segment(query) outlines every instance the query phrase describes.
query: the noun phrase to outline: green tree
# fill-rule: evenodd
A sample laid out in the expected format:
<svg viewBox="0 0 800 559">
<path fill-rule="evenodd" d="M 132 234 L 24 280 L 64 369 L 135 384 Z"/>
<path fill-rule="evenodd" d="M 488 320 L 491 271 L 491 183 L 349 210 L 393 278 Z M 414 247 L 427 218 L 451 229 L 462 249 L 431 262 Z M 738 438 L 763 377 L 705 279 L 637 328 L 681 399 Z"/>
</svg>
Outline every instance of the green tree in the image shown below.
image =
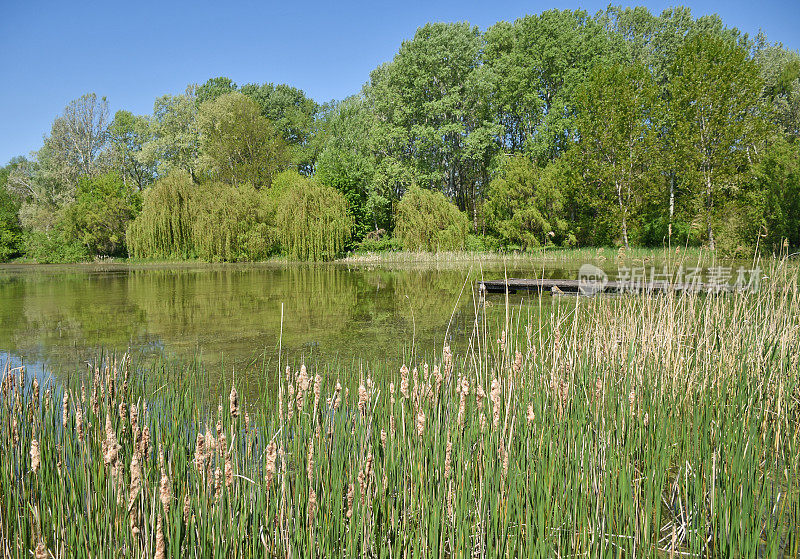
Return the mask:
<svg viewBox="0 0 800 559">
<path fill-rule="evenodd" d="M 11 257 L 18 255 L 21 249 L 22 231 L 18 214 L 20 207 L 19 199 L 10 192 L 6 187 L 9 174 L 22 158 L 14 158 L 8 164 L 0 169 L 0 262 L 6 261 Z"/>
<path fill-rule="evenodd" d="M 487 101 L 490 89 L 485 73 L 481 71 L 481 53 L 483 42 L 478 29 L 466 23 L 448 24 L 438 23 L 426 25 L 418 29 L 413 40 L 404 42 L 391 63 L 372 73 L 368 93 L 374 106 L 379 127 L 376 131 L 378 152 L 390 161 L 413 170 L 409 172 L 387 167 L 401 175 L 411 175 L 420 184 L 440 190 L 452 198 L 460 208 L 471 211 L 475 219 L 480 188 L 488 183 L 487 166 L 496 148 L 496 138 L 501 129 L 489 119 Z"/>
<path fill-rule="evenodd" d="M 152 133 L 149 120 L 145 117 L 134 115 L 130 112 L 125 110 L 116 111 L 114 118 L 108 128 L 112 165 L 121 176 L 125 184 L 130 184 L 141 190 L 153 182 L 156 172 L 156 165 L 153 161 L 143 162 L 140 154 L 144 144 L 152 139 Z"/>
<path fill-rule="evenodd" d="M 654 124 L 660 120 L 658 97 L 659 90 L 649 72 L 641 65 L 608 64 L 596 66 L 590 73 L 587 81 L 579 90 L 576 96 L 580 111 L 576 121 L 579 139 L 576 149 L 586 183 L 593 190 L 603 216 L 614 221 L 618 228 L 623 245 L 629 248 L 631 220 L 639 214 L 639 209 L 650 187 L 656 180 L 658 154 Z"/>
<path fill-rule="evenodd" d="M 352 230 L 352 219 L 349 214 L 347 199 L 334 188 L 322 185 L 314 179 L 302 176 L 295 171 L 286 171 L 275 178 L 275 186 L 270 194 L 275 204 L 275 231 L 285 253 L 295 259 L 316 261 L 333 259 L 342 251 L 350 239 Z"/>
<path fill-rule="evenodd" d="M 199 180 L 197 173 L 197 162 L 199 155 L 199 133 L 196 120 L 197 114 L 197 106 L 194 89 L 189 87 L 183 95 L 166 95 L 156 99 L 150 123 L 151 137 L 143 143 L 142 148 L 136 157 L 144 165 L 155 165 L 159 176 L 165 176 L 176 170 L 188 173 L 195 181 Z"/>
<path fill-rule="evenodd" d="M 270 186 L 273 176 L 285 168 L 289 158 L 284 141 L 268 119 L 262 116 L 256 103 L 239 92 L 225 94 L 201 105 L 197 121 L 201 136 L 201 146 L 200 167 L 214 179 L 236 186 L 247 183 L 259 188 Z"/>
<path fill-rule="evenodd" d="M 354 220 L 354 237 L 360 240 L 371 231 L 389 230 L 391 226 L 391 207 L 392 193 L 376 181 L 376 161 L 371 149 L 375 124 L 374 115 L 364 96 L 358 95 L 330 105 L 324 111 L 319 130 L 322 146 L 316 165 L 316 178 L 325 185 L 333 187 L 343 193 L 347 200 Z"/>
<path fill-rule="evenodd" d="M 141 206 L 140 195 L 127 185 L 115 171 L 102 175 L 80 178 L 75 202 L 65 209 L 62 218 L 62 230 L 69 236 L 82 244 L 90 255 L 121 256 L 126 255 L 125 240 L 125 233 L 128 225 L 136 216 Z"/>
<path fill-rule="evenodd" d="M 485 209 L 486 226 L 489 232 L 497 237 L 506 248 L 515 245 L 525 249 L 551 243 L 565 242 L 571 245 L 572 239 L 565 216 L 565 196 L 559 185 L 560 179 L 556 163 L 550 163 L 543 169 L 537 168 L 526 155 L 519 154 L 510 156 L 503 161 L 496 176 L 489 185 Z"/>
<path fill-rule="evenodd" d="M 469 219 L 440 192 L 416 187 L 411 187 L 397 205 L 395 235 L 402 243 L 405 250 L 421 250 L 433 252 L 463 249 L 469 229 Z"/>
<path fill-rule="evenodd" d="M 203 85 L 197 87 L 195 99 L 199 106 L 208 101 L 213 101 L 223 95 L 238 91 L 237 85 L 229 78 L 220 76 L 208 79 Z"/>
<path fill-rule="evenodd" d="M 724 206 L 725 200 L 736 193 L 741 179 L 740 174 L 757 152 L 753 147 L 764 138 L 760 101 L 762 85 L 755 62 L 749 57 L 747 50 L 728 37 L 712 34 L 702 34 L 688 40 L 677 56 L 672 73 L 674 77 L 670 86 L 672 112 L 677 118 L 673 134 L 674 147 L 686 179 L 692 189 L 692 210 L 704 224 L 707 240 L 711 248 L 715 248 L 714 223 Z"/>
<path fill-rule="evenodd" d="M 502 22 L 487 30 L 485 60 L 493 86 L 493 113 L 506 128 L 502 141 L 507 150 L 516 151 L 527 145 L 536 159 L 542 161 L 553 159 L 569 146 L 574 110 L 573 95 L 592 66 L 604 60 L 609 51 L 607 35 L 602 27 L 583 11 L 550 10 L 537 15 L 529 15 L 510 24 Z"/>
<path fill-rule="evenodd" d="M 240 91 L 255 101 L 260 108 L 263 116 L 270 120 L 283 136 L 284 141 L 288 144 L 291 164 L 300 172 L 307 175 L 313 172 L 319 146 L 313 141 L 316 128 L 316 121 L 320 108 L 316 102 L 305 95 L 304 91 L 285 84 L 266 83 L 261 85 L 247 84 L 241 87 Z"/>
</svg>

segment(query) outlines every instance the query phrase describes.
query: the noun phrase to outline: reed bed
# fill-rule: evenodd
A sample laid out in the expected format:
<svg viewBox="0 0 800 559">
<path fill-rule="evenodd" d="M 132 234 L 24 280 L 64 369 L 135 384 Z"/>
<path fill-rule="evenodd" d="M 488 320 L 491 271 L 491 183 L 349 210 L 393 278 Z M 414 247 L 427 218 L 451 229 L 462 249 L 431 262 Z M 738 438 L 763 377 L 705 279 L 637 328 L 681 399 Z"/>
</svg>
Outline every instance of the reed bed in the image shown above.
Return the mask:
<svg viewBox="0 0 800 559">
<path fill-rule="evenodd" d="M 696 295 L 576 299 L 547 314 L 509 308 L 501 319 L 477 318 L 469 350 L 454 356 L 447 347 L 432 362 L 406 363 L 391 371 L 356 371 L 354 375 L 292 367 L 270 376 L 269 397 L 248 405 L 233 385 L 218 405 L 208 406 L 197 374 L 137 367 L 126 358 L 105 360 L 73 380 L 43 385 L 20 369 L 5 369 L 0 404 L 0 553 L 9 557 L 518 557 L 796 557 L 800 554 L 799 431 L 800 417 L 800 296 L 795 275 L 756 293 L 706 297 Z"/>
</svg>

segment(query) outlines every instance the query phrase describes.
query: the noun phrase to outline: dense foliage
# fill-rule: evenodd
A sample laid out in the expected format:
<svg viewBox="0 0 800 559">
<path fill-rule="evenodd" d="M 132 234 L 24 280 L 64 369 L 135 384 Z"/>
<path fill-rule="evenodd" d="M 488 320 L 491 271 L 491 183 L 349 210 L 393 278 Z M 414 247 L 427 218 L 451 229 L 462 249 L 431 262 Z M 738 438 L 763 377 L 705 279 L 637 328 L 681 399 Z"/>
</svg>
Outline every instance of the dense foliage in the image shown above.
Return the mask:
<svg viewBox="0 0 800 559">
<path fill-rule="evenodd" d="M 538 246 L 660 246 L 667 243 L 718 248 L 726 252 L 800 245 L 798 207 L 800 139 L 800 55 L 759 34 L 755 39 L 725 25 L 718 16 L 695 17 L 683 6 L 652 15 L 646 8 L 609 8 L 593 16 L 581 10 L 551 10 L 496 24 L 483 31 L 467 23 L 427 23 L 399 47 L 395 58 L 375 69 L 360 94 L 321 106 L 289 84 L 236 84 L 228 77 L 215 77 L 180 94 L 158 97 L 149 116 L 119 110 L 111 117 L 107 100 L 91 93 L 71 102 L 55 120 L 40 150 L 28 158 L 16 158 L 4 168 L 0 190 L 0 259 L 48 254 L 60 244 L 82 246 L 86 256 L 135 254 L 222 259 L 262 258 L 276 250 L 302 259 L 318 252 L 288 248 L 294 241 L 279 242 L 267 216 L 277 199 L 270 193 L 274 178 L 289 168 L 343 194 L 352 224 L 346 237 L 333 243 L 336 253 L 351 247 L 396 247 L 408 230 L 401 224 L 401 205 L 414 187 L 442 194 L 466 216 L 480 245 L 527 249 Z M 185 218 L 154 206 L 145 220 L 161 215 L 162 226 L 129 237 L 135 245 L 120 244 L 118 231 L 100 240 L 97 221 L 135 218 L 136 204 L 101 217 L 95 202 L 89 203 L 79 184 L 113 172 L 122 182 L 126 204 L 175 172 L 184 173 L 198 199 L 225 198 L 235 211 L 236 219 L 219 208 L 205 210 L 202 249 L 181 231 L 164 227 Z M 434 236 L 463 228 L 459 223 L 438 222 Z M 437 250 L 444 245 L 426 241 L 403 244 Z M 159 242 L 143 240 L 148 235 L 161 235 Z M 322 239 L 329 233 L 314 231 L 310 236 Z M 210 233 L 218 219 L 221 231 Z"/>
<path fill-rule="evenodd" d="M 395 234 L 406 250 L 440 251 L 458 250 L 463 249 L 469 226 L 469 222 L 465 215 L 441 193 L 413 186 L 397 205 Z"/>
<path fill-rule="evenodd" d="M 275 212 L 274 221 L 277 240 L 288 255 L 301 260 L 320 260 L 331 259 L 341 252 L 350 237 L 352 225 L 352 219 L 348 212 L 347 200 L 340 192 L 333 188 L 319 183 L 314 179 L 302 176 L 293 171 L 287 171 L 276 179 L 275 192 L 273 196 L 275 200 Z"/>
</svg>

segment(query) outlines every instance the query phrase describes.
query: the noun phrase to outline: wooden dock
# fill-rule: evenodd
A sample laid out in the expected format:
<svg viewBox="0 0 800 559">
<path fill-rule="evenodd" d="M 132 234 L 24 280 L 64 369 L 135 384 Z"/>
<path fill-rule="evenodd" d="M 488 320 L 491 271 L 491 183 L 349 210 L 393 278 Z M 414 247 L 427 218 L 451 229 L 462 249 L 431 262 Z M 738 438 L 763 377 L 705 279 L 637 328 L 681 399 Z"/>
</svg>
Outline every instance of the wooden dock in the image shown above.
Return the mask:
<svg viewBox="0 0 800 559">
<path fill-rule="evenodd" d="M 701 283 L 673 283 L 666 281 L 651 281 L 639 283 L 610 281 L 596 282 L 581 280 L 557 279 L 523 279 L 509 278 L 509 279 L 477 281 L 477 288 L 482 293 L 515 293 L 519 291 L 536 292 L 549 292 L 556 294 L 592 295 L 602 293 L 642 292 L 647 293 L 659 293 L 687 291 L 696 292 L 727 291 L 732 290 L 727 286 L 715 286 L 714 291 Z"/>
</svg>

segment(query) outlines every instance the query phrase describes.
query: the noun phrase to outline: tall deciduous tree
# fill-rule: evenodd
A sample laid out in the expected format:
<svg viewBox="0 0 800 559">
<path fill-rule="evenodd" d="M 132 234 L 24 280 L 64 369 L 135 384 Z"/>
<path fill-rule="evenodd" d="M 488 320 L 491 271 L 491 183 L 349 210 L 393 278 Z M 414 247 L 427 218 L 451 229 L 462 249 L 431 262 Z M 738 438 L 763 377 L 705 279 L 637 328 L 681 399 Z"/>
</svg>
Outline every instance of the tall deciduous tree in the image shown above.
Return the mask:
<svg viewBox="0 0 800 559">
<path fill-rule="evenodd" d="M 481 69 L 481 52 L 483 41 L 478 29 L 466 23 L 450 24 L 426 24 L 418 30 L 413 40 L 404 42 L 392 62 L 372 74 L 369 93 L 374 103 L 383 151 L 390 159 L 413 169 L 413 174 L 420 184 L 440 190 L 455 200 L 460 208 L 474 210 L 481 186 L 488 182 L 486 170 L 501 129 L 492 123 L 488 114 L 489 83 Z"/>
<path fill-rule="evenodd" d="M 637 209 L 653 180 L 657 157 L 656 136 L 653 126 L 658 120 L 658 89 L 650 73 L 641 65 L 610 64 L 596 67 L 577 95 L 580 112 L 577 120 L 579 137 L 578 152 L 587 184 L 593 186 L 597 194 L 597 200 L 610 202 L 601 210 L 604 215 L 616 217 L 622 241 L 626 248 L 630 245 L 629 232 L 631 216 L 637 214 Z"/>
<path fill-rule="evenodd" d="M 108 130 L 111 149 L 111 164 L 119 174 L 126 185 L 130 184 L 141 190 L 153 181 L 156 173 L 156 164 L 151 161 L 147 162 L 142 160 L 140 154 L 145 143 L 151 140 L 153 135 L 149 120 L 144 117 L 135 115 L 129 111 L 121 110 L 116 112 Z"/>
<path fill-rule="evenodd" d="M 725 201 L 726 196 L 737 191 L 741 171 L 756 154 L 756 144 L 762 139 L 763 125 L 759 102 L 762 86 L 756 64 L 748 55 L 747 50 L 729 38 L 718 34 L 701 34 L 689 40 L 679 52 L 672 72 L 674 76 L 670 89 L 672 99 L 671 109 L 677 118 L 673 136 L 675 149 L 686 179 L 693 187 L 694 211 L 704 224 L 710 248 L 715 248 L 714 222 Z"/>
<path fill-rule="evenodd" d="M 284 169 L 288 161 L 288 156 L 285 142 L 269 120 L 261 115 L 258 105 L 243 94 L 237 92 L 223 95 L 213 101 L 209 101 L 201 105 L 198 117 L 198 124 L 201 136 L 201 166 L 212 178 L 235 186 L 247 183 L 257 188 L 270 186 L 272 177 Z"/>
<path fill-rule="evenodd" d="M 197 111 L 194 88 L 190 86 L 183 95 L 166 95 L 156 99 L 150 123 L 152 137 L 144 143 L 137 157 L 142 164 L 149 165 L 156 164 L 158 176 L 165 176 L 175 169 L 189 173 L 193 180 L 197 180 L 197 161 L 199 154 L 199 134 L 196 121 Z"/>
</svg>

